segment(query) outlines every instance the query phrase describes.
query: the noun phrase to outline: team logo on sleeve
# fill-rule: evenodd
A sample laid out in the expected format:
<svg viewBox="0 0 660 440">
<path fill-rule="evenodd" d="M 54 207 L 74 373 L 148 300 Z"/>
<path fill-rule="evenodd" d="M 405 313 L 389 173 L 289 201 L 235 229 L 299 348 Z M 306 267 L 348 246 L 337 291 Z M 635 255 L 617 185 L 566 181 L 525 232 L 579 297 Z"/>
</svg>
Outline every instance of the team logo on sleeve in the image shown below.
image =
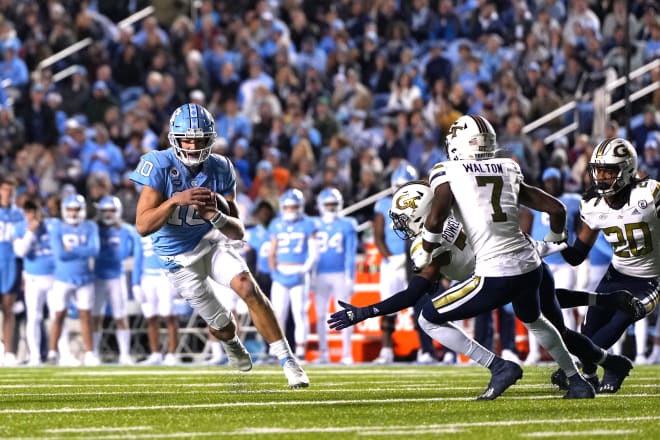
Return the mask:
<svg viewBox="0 0 660 440">
<path fill-rule="evenodd" d="M 638 203 L 638 207 L 641 209 L 646 209 L 648 205 L 647 201 L 645 200 L 639 200 Z"/>
</svg>

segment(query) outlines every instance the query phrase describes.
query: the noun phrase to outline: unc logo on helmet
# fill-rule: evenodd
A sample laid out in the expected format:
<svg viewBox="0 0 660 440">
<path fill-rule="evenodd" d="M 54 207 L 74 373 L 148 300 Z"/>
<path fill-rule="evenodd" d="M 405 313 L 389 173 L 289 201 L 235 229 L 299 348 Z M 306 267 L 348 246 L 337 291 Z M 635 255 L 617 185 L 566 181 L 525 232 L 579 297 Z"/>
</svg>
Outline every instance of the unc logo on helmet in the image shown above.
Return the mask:
<svg viewBox="0 0 660 440">
<path fill-rule="evenodd" d="M 433 195 L 429 186 L 426 182 L 420 181 L 414 181 L 406 184 L 397 190 L 393 196 L 389 215 L 393 222 L 393 228 L 395 232 L 400 238 L 405 239 L 413 238 L 420 234 L 424 220 L 430 211 Z"/>
<path fill-rule="evenodd" d="M 637 154 L 633 146 L 627 140 L 620 138 L 609 138 L 602 141 L 594 150 L 589 165 L 589 169 L 594 188 L 599 195 L 606 196 L 611 196 L 619 192 L 632 183 L 637 173 Z"/>
<path fill-rule="evenodd" d="M 207 160 L 210 155 L 213 142 L 216 138 L 215 122 L 211 114 L 205 108 L 198 104 L 184 104 L 178 108 L 173 112 L 169 122 L 169 128 L 168 139 L 176 154 L 179 160 L 187 166 L 193 166 L 198 165 Z M 194 148 L 184 148 L 181 144 L 182 139 L 194 144 Z"/>
</svg>

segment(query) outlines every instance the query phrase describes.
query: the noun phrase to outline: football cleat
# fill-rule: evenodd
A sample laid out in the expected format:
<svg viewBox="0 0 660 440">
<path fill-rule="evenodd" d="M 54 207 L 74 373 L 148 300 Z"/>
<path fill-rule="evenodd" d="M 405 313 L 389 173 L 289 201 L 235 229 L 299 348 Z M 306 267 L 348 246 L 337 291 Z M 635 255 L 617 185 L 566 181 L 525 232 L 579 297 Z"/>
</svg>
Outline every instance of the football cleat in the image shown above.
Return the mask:
<svg viewBox="0 0 660 440">
<path fill-rule="evenodd" d="M 173 353 L 167 353 L 164 358 L 163 363 L 163 365 L 168 366 L 175 366 L 179 363 L 177 358 L 175 354 Z"/>
<path fill-rule="evenodd" d="M 590 383 L 594 390 L 598 391 L 600 387 L 600 382 L 597 374 L 595 374 L 591 376 L 584 376 L 585 380 Z"/>
<path fill-rule="evenodd" d="M 120 355 L 118 360 L 118 364 L 122 366 L 131 366 L 135 365 L 135 363 L 131 357 L 130 355 Z"/>
<path fill-rule="evenodd" d="M 568 391 L 563 398 L 566 399 L 584 399 L 595 398 L 595 389 L 588 380 L 578 373 L 577 374 L 568 379 L 569 383 Z"/>
<path fill-rule="evenodd" d="M 227 357 L 230 365 L 236 368 L 240 371 L 246 372 L 252 370 L 252 361 L 250 355 L 240 340 L 233 343 L 229 343 L 222 341 L 221 342 Z"/>
<path fill-rule="evenodd" d="M 100 366 L 101 362 L 99 358 L 92 352 L 86 352 L 84 356 L 83 365 L 86 366 L 91 367 Z M 60 363 L 63 362 L 61 358 Z"/>
<path fill-rule="evenodd" d="M 630 315 L 634 321 L 640 320 L 646 316 L 646 310 L 642 301 L 637 298 L 628 290 L 618 290 L 606 295 L 602 295 L 603 305 L 618 309 Z"/>
<path fill-rule="evenodd" d="M 605 371 L 600 385 L 597 389 L 599 393 L 616 393 L 620 388 L 623 382 L 633 368 L 633 364 L 629 359 L 624 356 L 613 355 L 609 355 L 606 361 L 603 365 Z"/>
<path fill-rule="evenodd" d="M 501 364 L 493 369 L 491 372 L 491 379 L 488 386 L 482 394 L 476 398 L 478 400 L 493 400 L 500 396 L 503 392 L 522 378 L 523 374 L 522 368 L 514 362 L 503 360 L 501 360 Z"/>
<path fill-rule="evenodd" d="M 163 361 L 163 357 L 161 353 L 159 352 L 153 352 L 144 360 L 139 362 L 138 365 L 145 366 L 156 366 L 161 365 Z"/>
<path fill-rule="evenodd" d="M 552 373 L 551 378 L 551 383 L 557 386 L 561 390 L 568 391 L 570 385 L 567 377 L 565 373 L 561 368 Z"/>
<path fill-rule="evenodd" d="M 288 385 L 291 389 L 304 388 L 309 387 L 310 382 L 308 377 L 302 368 L 297 361 L 293 358 L 287 358 L 284 362 L 282 366 L 286 377 L 288 381 Z"/>
</svg>

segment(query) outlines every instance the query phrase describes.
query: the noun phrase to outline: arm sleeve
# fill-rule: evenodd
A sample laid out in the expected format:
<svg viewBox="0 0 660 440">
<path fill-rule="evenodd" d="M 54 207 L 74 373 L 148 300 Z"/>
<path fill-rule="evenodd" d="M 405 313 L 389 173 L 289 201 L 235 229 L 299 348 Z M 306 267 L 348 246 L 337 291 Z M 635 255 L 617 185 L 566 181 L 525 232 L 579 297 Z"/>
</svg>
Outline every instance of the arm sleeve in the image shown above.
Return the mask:
<svg viewBox="0 0 660 440">
<path fill-rule="evenodd" d="M 87 245 L 83 247 L 80 247 L 74 250 L 77 257 L 97 257 L 100 251 L 100 243 L 98 227 L 96 223 L 90 222 L 90 227 L 88 241 Z"/>
<path fill-rule="evenodd" d="M 560 252 L 565 261 L 574 266 L 576 266 L 582 263 L 588 255 L 592 247 L 582 242 L 578 237 L 573 244 Z"/>
<path fill-rule="evenodd" d="M 368 307 L 371 310 L 372 316 L 381 316 L 391 314 L 415 305 L 420 298 L 432 288 L 434 283 L 420 276 L 414 276 L 406 289 L 397 293 L 391 297 Z"/>
</svg>

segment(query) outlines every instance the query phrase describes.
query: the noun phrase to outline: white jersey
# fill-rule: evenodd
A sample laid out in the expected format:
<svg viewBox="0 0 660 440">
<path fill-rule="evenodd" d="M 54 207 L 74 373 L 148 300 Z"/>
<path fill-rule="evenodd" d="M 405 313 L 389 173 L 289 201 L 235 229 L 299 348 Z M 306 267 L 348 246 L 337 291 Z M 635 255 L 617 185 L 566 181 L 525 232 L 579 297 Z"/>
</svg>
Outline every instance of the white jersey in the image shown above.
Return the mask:
<svg viewBox="0 0 660 440">
<path fill-rule="evenodd" d="M 500 158 L 485 160 L 467 160 L 443 162 L 434 166 L 430 174 L 430 184 L 433 192 L 442 183 L 449 183 L 454 199 L 453 214 L 462 224 L 476 258 L 475 274 L 479 276 L 494 277 L 510 276 L 524 274 L 538 267 L 542 263 L 535 248 L 520 230 L 518 196 L 523 176 L 517 163 L 510 159 Z"/>
<path fill-rule="evenodd" d="M 612 258 L 612 264 L 615 269 L 625 275 L 648 278 L 660 276 L 660 183 L 654 180 L 647 180 L 638 183 L 634 186 L 630 194 L 629 202 L 617 210 L 610 208 L 602 197 L 596 197 L 589 200 L 583 200 L 580 207 L 581 219 L 593 230 L 602 230 L 605 237 L 612 247 L 614 254 Z"/>
</svg>

